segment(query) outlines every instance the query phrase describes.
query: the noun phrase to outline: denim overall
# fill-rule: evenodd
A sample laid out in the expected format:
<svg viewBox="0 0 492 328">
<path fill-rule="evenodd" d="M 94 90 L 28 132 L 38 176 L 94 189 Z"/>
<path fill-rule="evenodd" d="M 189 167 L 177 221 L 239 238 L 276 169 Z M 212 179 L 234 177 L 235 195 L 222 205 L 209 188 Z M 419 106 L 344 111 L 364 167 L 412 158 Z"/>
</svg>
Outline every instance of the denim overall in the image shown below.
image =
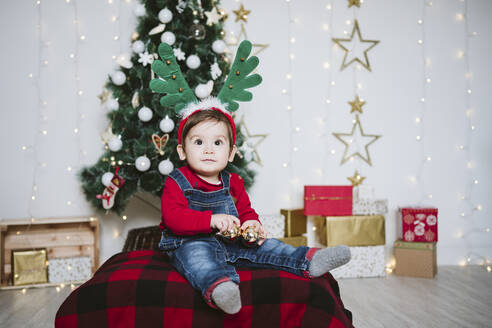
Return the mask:
<svg viewBox="0 0 492 328">
<path fill-rule="evenodd" d="M 189 236 L 181 236 L 173 234 L 169 229 L 165 229 L 158 247 L 168 254 L 176 270 L 184 276 L 194 288 L 200 290 L 208 304 L 215 308 L 210 299 L 211 293 L 217 284 L 231 280 L 239 285 L 240 279 L 234 267 L 247 267 L 279 269 L 293 273 L 297 275 L 307 277 L 309 266 L 314 250 L 304 246 L 295 248 L 276 239 L 268 239 L 258 248 L 249 248 L 242 246 L 238 243 L 225 242 L 215 236 L 215 232 L 208 234 L 200 234 Z M 211 210 L 213 214 L 227 214 L 238 217 L 238 213 L 230 193 L 230 174 L 223 170 L 220 175 L 222 182 L 222 189 L 210 192 L 204 192 L 193 188 L 186 178 L 179 170 L 175 169 L 169 176 L 177 183 L 187 200 L 190 209 L 201 211 Z"/>
</svg>

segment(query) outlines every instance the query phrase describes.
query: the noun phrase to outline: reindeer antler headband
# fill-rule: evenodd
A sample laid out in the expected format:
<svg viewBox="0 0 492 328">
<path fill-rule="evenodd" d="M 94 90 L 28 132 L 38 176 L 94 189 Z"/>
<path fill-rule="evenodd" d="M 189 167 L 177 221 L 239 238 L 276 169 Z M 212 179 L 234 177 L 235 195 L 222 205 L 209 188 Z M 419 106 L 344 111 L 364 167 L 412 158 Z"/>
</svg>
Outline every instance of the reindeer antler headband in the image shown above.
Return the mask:
<svg viewBox="0 0 492 328">
<path fill-rule="evenodd" d="M 252 100 L 252 93 L 245 90 L 260 85 L 262 79 L 259 74 L 248 75 L 259 65 L 259 60 L 255 55 L 248 58 L 251 52 L 252 43 L 244 39 L 239 46 L 229 74 L 222 88 L 218 93 L 217 98 L 211 97 L 205 99 L 201 101 L 198 100 L 184 78 L 179 66 L 174 55 L 173 49 L 167 43 L 161 43 L 158 48 L 158 53 L 162 60 L 155 60 L 152 65 L 152 70 L 161 78 L 153 79 L 150 83 L 150 88 L 155 92 L 164 94 L 160 99 L 160 104 L 165 107 L 174 106 L 174 111 L 182 117 L 178 132 L 178 139 L 181 144 L 181 136 L 182 129 L 189 116 L 200 110 L 218 110 L 225 114 L 231 125 L 233 132 L 233 145 L 236 137 L 235 126 L 231 113 L 239 109 L 239 104 L 235 101 L 248 101 Z"/>
</svg>

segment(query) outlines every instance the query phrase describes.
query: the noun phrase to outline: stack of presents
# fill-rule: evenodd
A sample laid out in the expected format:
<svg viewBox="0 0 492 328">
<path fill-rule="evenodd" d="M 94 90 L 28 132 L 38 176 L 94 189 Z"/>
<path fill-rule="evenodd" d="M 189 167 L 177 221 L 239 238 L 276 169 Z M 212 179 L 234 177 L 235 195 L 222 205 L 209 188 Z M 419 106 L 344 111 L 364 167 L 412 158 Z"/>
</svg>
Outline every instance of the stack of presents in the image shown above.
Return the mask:
<svg viewBox="0 0 492 328">
<path fill-rule="evenodd" d="M 396 264 L 394 273 L 400 275 L 418 277 L 433 278 L 437 272 L 437 265 L 436 246 L 438 238 L 437 219 L 438 213 L 438 209 L 433 207 L 404 207 L 399 209 L 400 239 L 394 242 L 394 252 Z"/>
<path fill-rule="evenodd" d="M 314 242 L 316 246 L 330 247 L 340 245 L 346 245 L 350 247 L 352 258 L 350 262 L 345 265 L 331 271 L 332 275 L 336 278 L 379 277 L 385 275 L 385 215 L 387 211 L 387 199 L 375 199 L 373 187 L 360 185 L 356 187 L 348 186 L 304 186 L 304 212 L 313 226 L 314 234 Z"/>
<path fill-rule="evenodd" d="M 376 199 L 373 186 L 361 185 L 357 186 L 304 186 L 304 209 L 281 209 L 281 216 L 271 216 L 262 220 L 270 237 L 279 239 L 294 246 L 307 245 L 308 241 L 306 235 L 308 222 L 314 232 L 310 245 L 318 247 L 330 247 L 340 245 L 346 245 L 350 247 L 352 258 L 349 263 L 331 271 L 332 275 L 337 278 L 380 277 L 385 276 L 386 271 L 385 250 L 386 239 L 385 234 L 385 216 L 388 211 L 388 199 Z M 437 271 L 436 260 L 437 225 L 437 208 L 399 208 L 401 238 L 394 243 L 394 252 L 396 261 L 395 274 L 419 277 L 433 277 Z"/>
</svg>

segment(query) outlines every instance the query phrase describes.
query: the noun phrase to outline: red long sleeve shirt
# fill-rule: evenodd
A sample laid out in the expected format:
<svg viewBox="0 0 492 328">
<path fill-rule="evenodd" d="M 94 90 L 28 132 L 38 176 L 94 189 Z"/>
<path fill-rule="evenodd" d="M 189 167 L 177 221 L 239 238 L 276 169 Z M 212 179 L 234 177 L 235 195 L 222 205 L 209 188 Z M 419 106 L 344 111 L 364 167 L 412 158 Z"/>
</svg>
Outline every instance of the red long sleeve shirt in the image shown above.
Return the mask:
<svg viewBox="0 0 492 328">
<path fill-rule="evenodd" d="M 162 220 L 160 226 L 161 229 L 168 228 L 174 233 L 180 235 L 192 235 L 200 233 L 210 233 L 212 230 L 210 226 L 212 211 L 199 211 L 193 210 L 188 207 L 188 202 L 178 184 L 171 178 L 167 178 L 165 183 L 161 200 L 161 204 Z M 230 192 L 235 202 L 240 222 L 242 223 L 248 220 L 258 220 L 258 215 L 251 207 L 250 201 L 244 187 L 244 180 L 238 175 L 230 172 Z M 191 185 L 197 189 L 206 192 L 216 191 L 222 189 L 222 183 L 217 185 L 209 183 L 198 176 L 187 166 L 178 168 Z"/>
</svg>

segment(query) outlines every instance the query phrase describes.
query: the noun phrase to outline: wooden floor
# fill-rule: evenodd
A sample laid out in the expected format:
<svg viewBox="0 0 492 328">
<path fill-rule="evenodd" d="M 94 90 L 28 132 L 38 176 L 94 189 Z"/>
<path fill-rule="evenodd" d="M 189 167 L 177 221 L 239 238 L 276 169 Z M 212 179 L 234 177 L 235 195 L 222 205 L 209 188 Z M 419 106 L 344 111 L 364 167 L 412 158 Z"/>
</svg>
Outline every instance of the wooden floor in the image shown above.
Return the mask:
<svg viewBox="0 0 492 328">
<path fill-rule="evenodd" d="M 472 266 L 468 267 L 445 266 L 439 268 L 439 272 L 435 279 L 412 278 L 390 275 L 385 278 L 339 279 L 342 298 L 347 308 L 353 312 L 354 327 L 367 328 L 389 327 L 393 328 L 416 327 L 428 328 L 437 327 L 441 328 L 460 327 L 492 327 L 492 273 L 488 273 L 481 267 Z M 54 319 L 57 309 L 71 291 L 69 286 L 57 292 L 54 287 L 29 289 L 24 295 L 20 290 L 0 290 L 0 327 L 4 328 L 53 327 Z"/>
</svg>

